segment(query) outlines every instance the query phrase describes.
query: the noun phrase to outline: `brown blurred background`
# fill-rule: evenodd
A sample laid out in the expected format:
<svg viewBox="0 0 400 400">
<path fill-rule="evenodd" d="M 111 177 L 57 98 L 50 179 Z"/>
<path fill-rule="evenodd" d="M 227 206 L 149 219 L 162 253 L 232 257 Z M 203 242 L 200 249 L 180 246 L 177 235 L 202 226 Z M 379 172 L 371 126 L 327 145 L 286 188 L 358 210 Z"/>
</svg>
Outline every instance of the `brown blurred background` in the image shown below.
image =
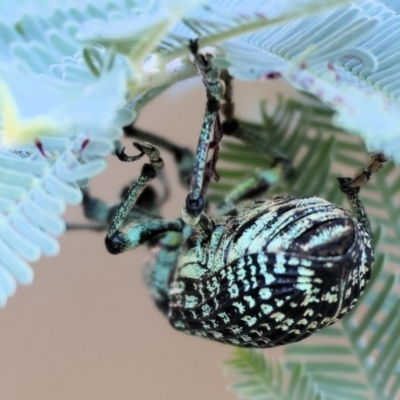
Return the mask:
<svg viewBox="0 0 400 400">
<path fill-rule="evenodd" d="M 1 313 L 0 344 L 0 400 L 129 400 L 136 399 L 187 400 L 231 400 L 237 397 L 226 389 L 231 377 L 224 376 L 222 362 L 228 358 L 231 349 L 227 346 L 175 332 L 153 304 L 142 278 L 142 265 L 149 255 L 145 248 L 117 256 L 108 255 L 104 246 L 104 233 L 70 232 L 60 238 L 61 253 L 58 257 L 43 259 L 34 265 L 35 279 L 31 286 L 18 288 L 16 295 Z M 194 149 L 198 139 L 205 103 L 205 95 L 199 77 L 175 86 L 150 104 L 140 115 L 137 126 L 163 135 Z M 291 92 L 281 81 L 263 82 L 235 82 L 235 98 L 238 117 L 260 120 L 259 101 L 266 98 L 274 101 L 276 92 Z M 91 188 L 93 194 L 111 202 L 116 200 L 121 188 L 136 176 L 142 163 L 126 165 L 110 158 L 110 167 L 106 172 L 94 179 Z M 164 208 L 164 215 L 172 218 L 178 216 L 186 194 L 178 184 L 172 159 L 164 152 L 169 180 L 173 194 L 172 199 Z M 84 221 L 80 207 L 70 207 L 65 215 L 69 222 Z M 281 350 L 267 350 L 267 358 L 277 357 Z M 127 141 L 127 154 L 136 152 Z"/>
</svg>

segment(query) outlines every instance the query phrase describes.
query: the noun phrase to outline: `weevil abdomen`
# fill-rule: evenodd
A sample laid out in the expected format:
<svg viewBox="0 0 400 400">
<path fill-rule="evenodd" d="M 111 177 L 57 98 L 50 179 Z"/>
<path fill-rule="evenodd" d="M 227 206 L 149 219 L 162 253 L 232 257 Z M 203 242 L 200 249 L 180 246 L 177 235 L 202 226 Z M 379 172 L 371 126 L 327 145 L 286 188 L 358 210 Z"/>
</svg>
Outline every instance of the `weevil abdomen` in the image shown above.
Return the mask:
<svg viewBox="0 0 400 400">
<path fill-rule="evenodd" d="M 263 252 L 287 252 L 318 256 L 329 255 L 339 255 L 344 253 L 354 241 L 355 230 L 357 226 L 355 218 L 347 211 L 327 201 L 317 197 L 295 198 L 288 196 L 281 196 L 273 199 L 255 202 L 252 207 L 248 201 L 238 208 L 238 216 L 232 224 L 232 228 L 226 230 L 220 242 L 226 242 L 230 248 L 226 256 L 225 263 L 229 263 L 245 254 Z"/>
<path fill-rule="evenodd" d="M 271 347 L 301 340 L 320 328 L 335 322 L 350 310 L 362 292 L 369 277 L 374 258 L 370 239 L 355 218 L 347 211 L 322 199 L 313 197 L 300 199 L 285 196 L 270 200 L 246 202 L 238 206 L 236 213 L 231 213 L 216 220 L 216 231 L 213 235 L 208 248 L 203 248 L 198 264 L 193 257 L 187 259 L 188 249 L 181 253 L 172 283 L 169 317 L 171 323 L 175 328 L 191 334 L 245 347 Z"/>
</svg>

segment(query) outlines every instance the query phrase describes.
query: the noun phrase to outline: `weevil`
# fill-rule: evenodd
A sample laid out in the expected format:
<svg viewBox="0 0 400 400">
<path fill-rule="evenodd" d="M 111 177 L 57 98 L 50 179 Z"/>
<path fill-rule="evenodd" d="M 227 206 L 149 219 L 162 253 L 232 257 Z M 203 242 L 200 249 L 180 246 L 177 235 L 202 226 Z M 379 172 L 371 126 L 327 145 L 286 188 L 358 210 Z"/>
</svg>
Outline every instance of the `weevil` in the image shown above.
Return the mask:
<svg viewBox="0 0 400 400">
<path fill-rule="evenodd" d="M 371 230 L 363 205 L 358 195 L 360 187 L 387 161 L 382 154 L 374 154 L 368 167 L 356 174 L 355 178 L 338 178 L 340 190 L 347 196 L 354 214 L 321 198 L 307 197 L 276 196 L 272 199 L 258 198 L 260 189 L 265 190 L 269 184 L 265 174 L 257 174 L 236 187 L 226 198 L 215 219 L 206 214 L 206 194 L 210 179 L 218 177 L 216 166 L 220 141 L 224 133 L 244 138 L 240 125 L 234 117 L 228 75 L 221 81 L 218 69 L 213 65 L 212 56 L 199 54 L 197 41 L 190 41 L 190 49 L 206 89 L 207 101 L 204 119 L 195 156 L 190 151 L 131 127 L 125 131 L 135 137 L 155 140 L 133 143 L 140 154 L 128 157 L 124 149 L 116 149 L 116 155 L 123 162 L 134 162 L 146 156 L 149 162 L 144 164 L 140 175 L 125 192 L 122 202 L 113 209 L 107 208 L 104 203 L 85 194 L 84 207 L 87 216 L 99 222 L 110 221 L 105 241 L 108 252 L 118 254 L 145 244 L 158 248 L 154 260 L 145 266 L 146 280 L 155 303 L 174 328 L 186 333 L 241 347 L 267 348 L 303 340 L 314 332 L 339 320 L 353 307 L 368 283 L 374 260 Z M 190 173 L 189 191 L 180 218 L 168 220 L 159 217 L 154 192 L 148 185 L 162 170 L 164 166 L 157 144 L 171 151 L 179 164 L 181 181 Z M 278 154 L 272 167 L 276 174 L 286 175 L 291 166 Z M 224 122 L 220 122 L 221 103 Z"/>
</svg>

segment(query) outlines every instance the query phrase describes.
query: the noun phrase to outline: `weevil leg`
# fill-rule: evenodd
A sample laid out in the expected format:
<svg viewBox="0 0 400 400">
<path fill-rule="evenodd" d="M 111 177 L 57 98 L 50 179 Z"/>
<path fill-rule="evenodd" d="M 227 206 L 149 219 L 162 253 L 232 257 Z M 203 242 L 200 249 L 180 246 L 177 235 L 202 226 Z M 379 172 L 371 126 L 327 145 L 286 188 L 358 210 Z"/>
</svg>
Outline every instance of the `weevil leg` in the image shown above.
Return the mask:
<svg viewBox="0 0 400 400">
<path fill-rule="evenodd" d="M 84 194 L 83 203 L 83 210 L 86 218 L 99 224 L 97 227 L 85 224 L 70 224 L 66 227 L 69 229 L 85 229 L 84 227 L 88 225 L 88 229 L 98 231 L 107 229 L 110 223 L 112 217 L 119 203 L 111 206 L 101 200 L 90 195 L 88 189 L 82 189 Z M 127 222 L 139 219 L 155 219 L 160 218 L 156 201 L 156 195 L 155 190 L 151 187 L 147 186 L 140 195 L 135 205 L 130 211 L 126 221 Z M 130 187 L 127 187 L 122 190 L 121 198 L 124 198 Z"/>
<path fill-rule="evenodd" d="M 66 226 L 66 230 L 74 231 L 81 230 L 88 231 L 101 232 L 103 231 L 107 228 L 101 225 L 97 225 L 86 223 L 67 223 Z"/>
<path fill-rule="evenodd" d="M 222 70 L 220 76 L 221 79 L 224 83 L 225 90 L 222 98 L 221 111 L 223 117 L 222 130 L 224 135 L 234 137 L 245 143 L 255 147 L 272 159 L 272 167 L 280 163 L 285 174 L 283 178 L 289 178 L 294 172 L 293 166 L 290 160 L 279 150 L 269 144 L 265 137 L 263 137 L 255 132 L 245 129 L 235 117 L 234 114 L 234 104 L 232 98 L 232 77 L 226 70 Z"/>
<path fill-rule="evenodd" d="M 169 288 L 170 276 L 176 265 L 176 261 L 182 239 L 183 222 L 179 220 L 166 221 L 148 211 L 153 209 L 157 206 L 156 193 L 150 186 L 146 186 L 155 176 L 156 172 L 161 171 L 164 165 L 157 148 L 149 143 L 133 143 L 140 152 L 138 156 L 127 156 L 123 149 L 115 153 L 120 160 L 127 162 L 135 161 L 146 155 L 150 160 L 150 164 L 144 164 L 140 177 L 128 188 L 124 189 L 122 195 L 123 199 L 120 205 L 110 207 L 100 200 L 89 196 L 88 191 L 84 192 L 84 208 L 86 216 L 99 223 L 99 228 L 103 230 L 105 224 L 110 226 L 106 238 L 106 247 L 110 253 L 117 254 L 137 247 L 145 242 L 153 246 L 155 255 L 154 260 L 145 266 L 145 278 L 153 299 L 160 310 L 167 316 L 169 309 Z M 85 229 L 86 226 L 76 226 L 76 229 Z"/>
<path fill-rule="evenodd" d="M 91 196 L 88 189 L 84 188 L 82 191 L 83 195 L 83 199 L 82 203 L 84 214 L 86 218 L 99 224 L 102 229 L 106 229 L 109 223 L 110 219 L 110 211 L 111 207 L 109 206 L 103 201 L 97 198 Z"/>
<path fill-rule="evenodd" d="M 219 143 L 222 137 L 222 130 L 220 127 L 219 118 L 220 100 L 224 90 L 223 82 L 219 78 L 219 70 L 212 64 L 212 55 L 208 54 L 203 55 L 198 52 L 198 40 L 191 40 L 189 46 L 190 50 L 193 54 L 196 66 L 203 80 L 204 85 L 206 89 L 207 100 L 205 113 L 197 147 L 194 166 L 190 184 L 190 191 L 186 199 L 186 203 L 183 212 L 183 217 L 188 225 L 197 225 L 205 205 L 204 195 L 208 185 L 210 175 L 216 175 L 215 170 L 215 165 L 218 157 Z M 213 157 L 208 161 L 208 152 L 211 147 L 214 151 Z M 213 140 L 210 144 L 211 132 L 214 132 Z"/>
<path fill-rule="evenodd" d="M 156 173 L 164 168 L 164 163 L 156 147 L 147 142 L 143 143 L 134 142 L 134 146 L 141 152 L 136 156 L 127 156 L 123 150 L 117 153 L 117 157 L 123 161 L 135 161 L 146 155 L 150 162 L 143 165 L 141 174 L 128 191 L 122 201 L 117 207 L 113 216 L 105 239 L 106 247 L 110 253 L 115 254 L 134 249 L 143 244 L 159 236 L 168 232 L 181 232 L 184 226 L 183 221 L 179 219 L 173 220 L 153 219 L 137 220 L 126 225 L 127 217 L 143 191 L 148 184 L 156 177 Z"/>
<path fill-rule="evenodd" d="M 95 222 L 97 225 L 82 223 L 67 223 L 67 230 L 87 230 L 99 232 L 102 231 L 107 230 L 118 204 L 110 205 L 98 198 L 91 196 L 88 188 L 82 189 L 83 197 L 82 206 L 85 217 L 91 221 Z M 137 201 L 130 211 L 126 219 L 126 222 L 130 222 L 134 220 L 145 219 L 155 219 L 160 218 L 156 192 L 150 185 L 144 188 Z M 124 198 L 130 187 L 128 186 L 123 189 L 121 193 L 121 198 Z"/>
<path fill-rule="evenodd" d="M 225 90 L 223 94 L 221 108 L 221 112 L 223 116 L 222 129 L 224 135 L 231 136 L 253 146 L 261 151 L 272 159 L 271 165 L 270 169 L 257 172 L 252 176 L 242 182 L 228 193 L 220 207 L 220 212 L 225 212 L 236 205 L 240 201 L 253 198 L 265 193 L 271 185 L 288 178 L 293 174 L 293 167 L 291 161 L 278 150 L 270 146 L 266 140 L 258 134 L 242 127 L 239 122 L 234 116 L 234 104 L 232 98 L 232 78 L 226 70 L 222 70 L 220 76 L 224 83 Z"/>
<path fill-rule="evenodd" d="M 337 178 L 339 182 L 340 190 L 346 195 L 356 217 L 365 230 L 370 236 L 372 239 L 372 233 L 369 221 L 363 205 L 358 195 L 360 190 L 360 187 L 369 181 L 371 177 L 371 175 L 379 170 L 388 159 L 381 153 L 371 154 L 371 159 L 366 169 L 363 169 L 357 172 L 353 178 L 345 177 Z"/>
<path fill-rule="evenodd" d="M 176 162 L 181 185 L 186 188 L 187 186 L 187 180 L 192 171 L 194 163 L 194 154 L 189 148 L 181 147 L 166 139 L 153 133 L 142 130 L 132 125 L 123 127 L 125 136 L 152 143 L 156 146 L 165 150 L 172 154 Z"/>
<path fill-rule="evenodd" d="M 99 232 L 106 230 L 108 226 L 111 219 L 112 213 L 114 207 L 109 206 L 108 204 L 101 200 L 97 198 L 91 196 L 87 188 L 82 188 L 83 197 L 82 204 L 83 211 L 86 218 L 96 223 L 95 225 L 87 223 L 67 223 L 66 228 L 68 231 L 77 230 L 85 230 Z"/>
<path fill-rule="evenodd" d="M 150 291 L 152 297 L 159 309 L 167 316 L 169 310 L 170 292 L 171 273 L 175 270 L 178 255 L 182 240 L 182 232 L 169 232 L 159 239 L 157 244 L 153 250 L 155 254 L 154 260 L 145 265 L 144 272 L 145 281 Z"/>
<path fill-rule="evenodd" d="M 277 163 L 267 170 L 258 171 L 252 176 L 244 180 L 236 186 L 229 192 L 228 192 L 223 201 L 218 208 L 218 213 L 221 214 L 226 212 L 233 208 L 237 204 L 242 201 L 252 199 L 265 194 L 271 186 L 282 181 L 287 177 L 286 163 Z"/>
</svg>

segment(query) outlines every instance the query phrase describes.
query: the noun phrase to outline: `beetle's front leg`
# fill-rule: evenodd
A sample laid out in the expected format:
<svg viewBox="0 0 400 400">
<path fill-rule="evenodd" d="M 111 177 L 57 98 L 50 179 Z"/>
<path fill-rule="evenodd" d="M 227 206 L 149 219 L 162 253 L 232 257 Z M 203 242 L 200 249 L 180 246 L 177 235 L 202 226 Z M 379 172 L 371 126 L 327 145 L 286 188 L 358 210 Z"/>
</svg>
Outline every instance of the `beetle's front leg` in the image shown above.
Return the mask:
<svg viewBox="0 0 400 400">
<path fill-rule="evenodd" d="M 185 188 L 188 186 L 186 181 L 192 172 L 194 161 L 194 155 L 192 151 L 186 147 L 182 147 L 165 138 L 138 128 L 134 125 L 124 126 L 124 136 L 150 142 L 158 147 L 171 153 L 175 160 L 181 185 Z"/>
<path fill-rule="evenodd" d="M 83 197 L 82 206 L 85 217 L 100 225 L 82 224 L 68 224 L 67 229 L 93 230 L 98 231 L 107 230 L 114 214 L 118 206 L 114 205 L 111 206 L 102 200 L 92 196 L 87 188 L 82 188 Z M 146 186 L 141 193 L 134 206 L 130 210 L 129 215 L 125 222 L 141 219 L 154 219 L 158 218 L 158 209 L 159 203 L 156 191 L 150 186 Z M 127 157 L 121 144 L 121 148 L 117 147 L 114 154 L 122 161 L 131 162 L 139 159 L 145 154 L 141 152 L 138 156 Z M 130 187 L 128 186 L 122 190 L 120 197 L 123 199 L 128 191 Z"/>
<path fill-rule="evenodd" d="M 180 219 L 167 221 L 160 219 L 149 219 L 134 221 L 125 228 L 126 219 L 130 211 L 137 201 L 140 195 L 148 183 L 154 179 L 157 171 L 162 170 L 164 163 L 157 148 L 149 143 L 143 143 L 133 142 L 134 146 L 141 152 L 136 156 L 127 156 L 123 150 L 117 153 L 117 157 L 123 161 L 129 162 L 138 160 L 144 155 L 148 156 L 150 163 L 144 164 L 140 175 L 127 192 L 124 198 L 120 204 L 116 209 L 111 221 L 106 237 L 105 241 L 107 249 L 111 254 L 116 254 L 136 248 L 142 244 L 160 235 L 170 231 L 181 232 L 183 228 L 183 223 Z"/>
<path fill-rule="evenodd" d="M 183 211 L 183 217 L 186 224 L 193 226 L 198 224 L 205 205 L 205 200 L 204 195 L 207 189 L 210 176 L 216 176 L 215 165 L 218 158 L 219 144 L 222 137 L 222 132 L 219 119 L 220 99 L 224 90 L 223 82 L 219 78 L 219 70 L 212 62 L 212 56 L 208 54 L 203 55 L 198 52 L 198 40 L 191 40 L 189 46 L 194 58 L 197 69 L 202 77 L 203 83 L 206 89 L 207 103 L 202 127 L 200 133 L 190 185 L 190 190 Z M 212 148 L 214 152 L 212 159 L 207 161 L 208 155 L 208 151 Z M 213 140 L 210 144 L 211 132 L 214 132 Z"/>
<path fill-rule="evenodd" d="M 112 254 L 118 254 L 130 250 L 132 250 L 149 241 L 161 235 L 171 232 L 182 232 L 184 225 L 181 219 L 171 220 L 164 220 L 160 219 L 158 220 L 151 220 L 137 221 L 125 231 L 123 230 L 117 230 L 110 235 L 110 230 L 106 237 L 105 242 L 107 250 Z"/>
</svg>

